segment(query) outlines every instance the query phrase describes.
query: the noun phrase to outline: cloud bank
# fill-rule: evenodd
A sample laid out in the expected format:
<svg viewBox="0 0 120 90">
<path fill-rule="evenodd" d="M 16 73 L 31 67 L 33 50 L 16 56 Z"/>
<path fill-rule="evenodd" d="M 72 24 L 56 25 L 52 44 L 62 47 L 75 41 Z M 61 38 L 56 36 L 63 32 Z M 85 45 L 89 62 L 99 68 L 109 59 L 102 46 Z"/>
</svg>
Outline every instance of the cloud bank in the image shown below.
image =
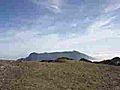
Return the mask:
<svg viewBox="0 0 120 90">
<path fill-rule="evenodd" d="M 28 55 L 29 53 L 34 52 L 46 52 L 57 51 L 78 50 L 87 53 L 87 54 L 101 58 L 106 58 L 116 56 L 120 56 L 120 42 L 119 44 L 120 36 L 120 20 L 119 5 L 119 1 L 117 0 L 110 0 L 109 2 L 106 0 L 96 0 L 98 1 L 90 0 L 57 0 L 29 0 L 30 4 L 25 6 L 27 10 L 22 12 L 23 14 L 19 16 L 15 17 L 17 16 L 12 16 L 11 12 L 13 12 L 12 9 L 8 13 L 8 10 L 7 12 L 9 16 L 6 16 L 0 20 L 1 25 L 0 26 L 0 51 L 1 53 L 0 58 L 12 59 L 16 59 L 20 57 L 24 57 Z M 21 12 L 21 8 L 22 7 L 16 6 L 17 10 L 13 13 L 16 15 Z M 29 13 L 31 12 L 33 14 L 28 15 L 28 11 Z M 9 20 L 4 19 L 9 17 Z M 4 6 L 3 6 L 6 11 L 6 7 Z M 29 8 L 32 7 L 32 9 Z"/>
</svg>

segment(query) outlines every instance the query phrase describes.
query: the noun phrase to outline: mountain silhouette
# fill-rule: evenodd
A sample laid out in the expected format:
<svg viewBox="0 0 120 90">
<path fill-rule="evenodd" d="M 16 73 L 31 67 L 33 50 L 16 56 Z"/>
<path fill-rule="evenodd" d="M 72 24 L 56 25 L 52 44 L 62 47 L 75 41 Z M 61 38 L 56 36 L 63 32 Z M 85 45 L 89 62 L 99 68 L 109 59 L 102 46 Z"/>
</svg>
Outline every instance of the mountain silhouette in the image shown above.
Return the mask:
<svg viewBox="0 0 120 90">
<path fill-rule="evenodd" d="M 85 54 L 81 53 L 77 51 L 67 51 L 63 52 L 59 52 L 45 53 L 34 53 L 36 52 L 31 53 L 28 57 L 20 59 L 19 60 L 31 61 L 35 61 L 48 60 L 55 60 L 61 57 L 64 57 L 69 58 L 75 60 L 81 60 L 79 59 L 83 58 L 90 60 L 93 60 L 94 58 Z"/>
<path fill-rule="evenodd" d="M 100 61 L 101 62 L 96 62 L 94 63 L 102 64 L 106 64 L 111 65 L 120 66 L 120 58 L 118 57 L 114 57 L 113 59 Z"/>
</svg>

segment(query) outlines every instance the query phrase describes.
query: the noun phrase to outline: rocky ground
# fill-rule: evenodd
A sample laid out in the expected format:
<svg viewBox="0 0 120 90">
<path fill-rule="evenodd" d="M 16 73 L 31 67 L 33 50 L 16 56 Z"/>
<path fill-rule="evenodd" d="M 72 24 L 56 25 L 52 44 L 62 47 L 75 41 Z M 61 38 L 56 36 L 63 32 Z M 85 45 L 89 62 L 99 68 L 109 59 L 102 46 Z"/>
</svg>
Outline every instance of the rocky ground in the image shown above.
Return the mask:
<svg viewBox="0 0 120 90">
<path fill-rule="evenodd" d="M 28 62 L 10 61 L 0 61 L 0 90 L 120 90 L 120 66 L 105 65 L 101 64 L 96 64 L 87 62 L 79 61 L 69 61 L 60 63 L 54 62 L 46 63 L 48 62 Z"/>
</svg>

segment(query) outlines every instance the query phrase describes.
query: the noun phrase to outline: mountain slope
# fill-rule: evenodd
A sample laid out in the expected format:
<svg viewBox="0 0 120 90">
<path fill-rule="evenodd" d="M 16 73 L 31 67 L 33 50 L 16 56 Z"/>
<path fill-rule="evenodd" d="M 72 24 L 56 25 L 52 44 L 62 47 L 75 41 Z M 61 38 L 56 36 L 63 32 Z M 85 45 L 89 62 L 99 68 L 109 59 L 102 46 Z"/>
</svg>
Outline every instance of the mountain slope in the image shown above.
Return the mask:
<svg viewBox="0 0 120 90">
<path fill-rule="evenodd" d="M 31 53 L 27 58 L 23 59 L 27 61 L 37 60 L 35 61 L 40 60 L 56 60 L 57 58 L 64 57 L 70 58 L 74 60 L 81 60 L 79 59 L 84 58 L 89 60 L 93 59 L 93 58 L 85 54 L 81 53 L 77 51 L 69 51 L 65 52 L 60 52 L 46 53 Z"/>
<path fill-rule="evenodd" d="M 47 63 L 36 61 L 25 61 L 21 62 L 15 61 L 0 61 L 0 89 L 3 90 L 120 90 L 120 67 L 113 66 L 107 65 L 97 64 L 80 61 L 70 61 L 63 63 Z"/>
<path fill-rule="evenodd" d="M 120 58 L 118 57 L 116 57 L 110 60 L 109 58 L 109 60 L 105 60 L 98 62 L 93 62 L 95 63 L 102 64 L 106 64 L 111 65 L 120 66 Z"/>
</svg>

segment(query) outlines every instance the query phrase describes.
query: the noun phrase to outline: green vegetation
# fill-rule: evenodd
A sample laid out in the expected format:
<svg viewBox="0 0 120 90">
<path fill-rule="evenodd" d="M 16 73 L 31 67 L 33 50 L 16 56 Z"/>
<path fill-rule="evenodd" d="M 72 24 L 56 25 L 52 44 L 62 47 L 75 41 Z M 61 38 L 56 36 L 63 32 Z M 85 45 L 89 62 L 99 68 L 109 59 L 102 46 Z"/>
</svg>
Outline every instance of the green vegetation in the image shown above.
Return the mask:
<svg viewBox="0 0 120 90">
<path fill-rule="evenodd" d="M 119 90 L 120 88 L 120 84 L 119 86 L 120 80 L 120 69 L 119 67 L 104 65 L 99 65 L 91 63 L 86 62 L 72 61 L 65 62 L 61 63 L 57 63 L 37 62 L 16 62 L 12 61 L 14 62 L 1 62 L 0 65 L 2 68 L 4 65 L 4 69 L 6 66 L 6 70 L 10 70 L 6 76 L 4 77 L 8 77 L 3 80 L 6 81 L 10 80 L 9 83 L 5 82 L 3 83 L 1 80 L 1 86 L 2 90 L 6 90 L 7 87 L 7 90 Z M 2 76 L 4 76 L 3 74 Z M 6 88 L 5 86 L 6 84 Z"/>
</svg>

